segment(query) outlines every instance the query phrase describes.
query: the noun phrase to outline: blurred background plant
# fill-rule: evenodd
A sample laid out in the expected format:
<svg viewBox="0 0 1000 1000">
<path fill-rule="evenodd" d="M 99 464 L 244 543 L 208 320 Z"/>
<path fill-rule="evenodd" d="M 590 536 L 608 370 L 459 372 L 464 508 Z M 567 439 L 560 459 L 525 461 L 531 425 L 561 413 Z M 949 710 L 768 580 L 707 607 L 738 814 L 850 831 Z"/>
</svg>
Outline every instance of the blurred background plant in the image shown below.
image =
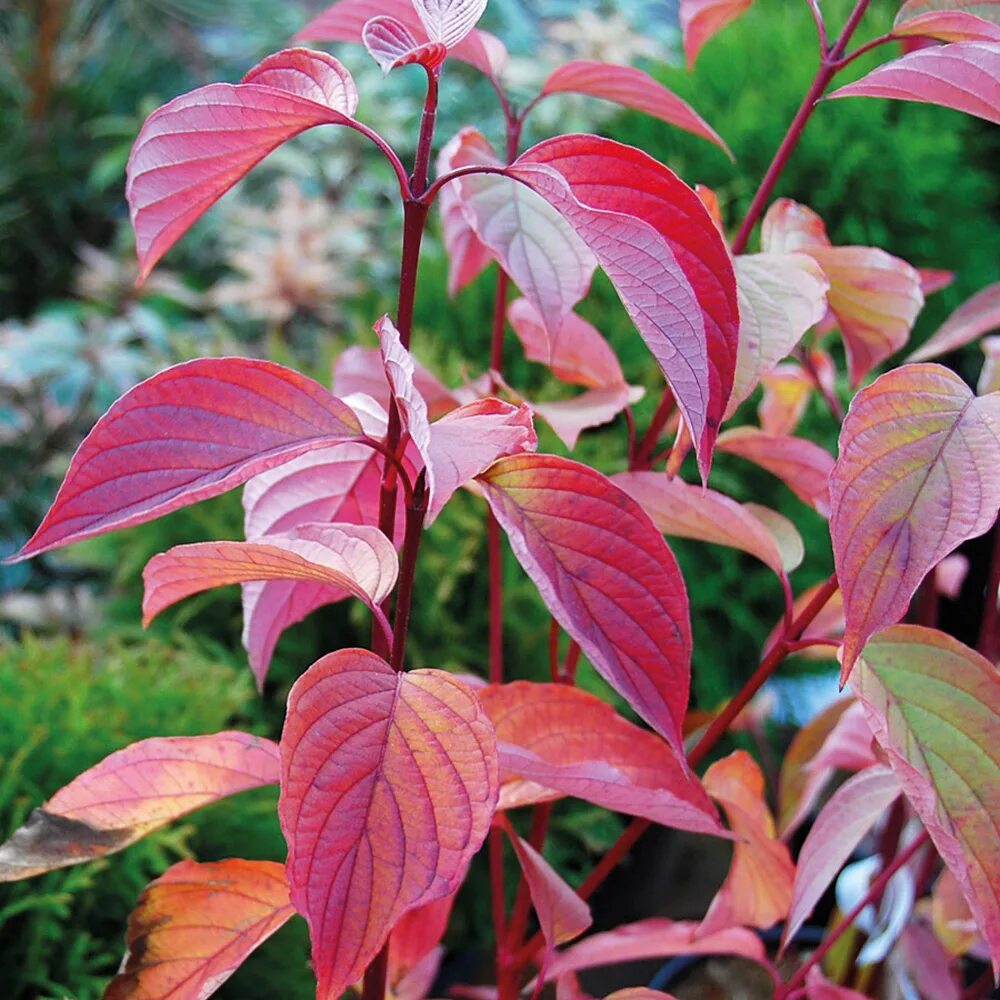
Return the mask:
<svg viewBox="0 0 1000 1000">
<path fill-rule="evenodd" d="M 0 410 L 0 554 L 13 551 L 39 520 L 76 445 L 115 396 L 158 368 L 200 354 L 250 353 L 291 364 L 326 382 L 335 356 L 349 343 L 374 344 L 370 323 L 394 304 L 399 235 L 388 168 L 340 130 L 317 130 L 284 147 L 203 220 L 140 291 L 122 189 L 127 152 L 145 115 L 175 94 L 213 79 L 236 79 L 258 58 L 281 45 L 323 5 L 317 0 L 9 0 L 0 6 Z M 29 810 L 103 755 L 141 736 L 215 731 L 233 724 L 276 737 L 287 690 L 306 664 L 331 647 L 366 643 L 368 622 L 360 607 L 344 603 L 315 614 L 283 637 L 262 699 L 252 693 L 240 643 L 241 609 L 236 590 L 213 591 L 189 600 L 140 633 L 141 569 L 150 556 L 182 541 L 243 537 L 239 497 L 230 494 L 150 524 L 0 571 L 0 836 L 14 830 Z M 680 67 L 675 3 L 491 0 L 486 21 L 511 47 L 510 87 L 521 100 L 561 58 L 597 58 L 638 63 L 696 106 L 734 149 L 735 165 L 709 145 L 645 117 L 576 97 L 545 101 L 531 120 L 528 142 L 560 130 L 597 130 L 650 151 L 687 179 L 716 188 L 728 225 L 736 224 L 814 71 L 816 38 L 805 4 L 763 0 L 705 49 L 693 74 Z M 914 340 L 922 339 L 967 296 L 1000 276 L 1000 138 L 981 122 L 931 107 L 844 100 L 820 108 L 777 191 L 807 203 L 823 215 L 836 242 L 880 245 L 919 266 L 953 269 L 956 283 L 930 299 Z M 124 921 L 142 885 L 179 856 L 245 856 L 280 858 L 284 850 L 269 794 L 259 793 L 202 813 L 102 863 L 0 888 L 0 958 L 6 998 L 95 997 L 120 959 Z M 773 574 L 748 557 L 727 549 L 672 541 L 692 590 L 696 704 L 709 709 L 731 693 L 782 610 Z M 484 526 L 480 501 L 462 494 L 429 532 L 419 564 L 411 647 L 415 662 L 480 674 L 487 633 Z M 447 267 L 442 246 L 433 233 L 422 259 L 414 345 L 419 358 L 452 386 L 479 372 L 488 353 L 494 277 L 489 271 L 444 308 Z M 734 497 L 769 504 L 793 519 L 810 555 L 793 580 L 798 591 L 832 569 L 824 523 L 768 476 L 720 454 L 711 483 Z M 419 75 L 402 72 L 385 80 L 360 47 L 336 48 L 359 82 L 362 114 L 407 155 L 419 106 Z M 311 996 L 302 923 L 295 921 L 218 994 L 238 998 Z M 663 383 L 607 282 L 599 274 L 581 311 L 610 338 L 629 380 L 649 390 L 636 412 L 640 427 L 648 422 Z M 508 555 L 506 658 L 511 676 L 545 677 L 549 620 L 534 592 Z M 619 819 L 581 804 L 560 803 L 554 821 L 553 860 L 573 878 L 617 836 Z M 503 132 L 491 90 L 464 67 L 454 66 L 443 87 L 441 139 L 473 122 L 499 144 Z M 476 875 L 461 896 L 449 943 L 469 950 L 487 938 L 486 894 Z M 582 437 L 577 455 L 609 472 L 623 467 L 627 431 L 620 421 Z M 774 695 L 782 719 L 801 701 L 801 685 L 829 677 L 829 663 L 800 660 Z M 507 343 L 508 380 L 536 399 L 552 391 L 542 370 Z M 802 430 L 834 451 L 836 427 L 814 403 Z M 874 2 L 870 35 L 888 26 L 896 4 Z M 981 359 L 975 348 L 950 361 L 972 378 Z M 847 0 L 824 0 L 831 22 L 843 18 Z M 601 681 L 583 665 L 581 683 L 611 697 Z M 563 450 L 544 426 L 542 448 Z"/>
</svg>

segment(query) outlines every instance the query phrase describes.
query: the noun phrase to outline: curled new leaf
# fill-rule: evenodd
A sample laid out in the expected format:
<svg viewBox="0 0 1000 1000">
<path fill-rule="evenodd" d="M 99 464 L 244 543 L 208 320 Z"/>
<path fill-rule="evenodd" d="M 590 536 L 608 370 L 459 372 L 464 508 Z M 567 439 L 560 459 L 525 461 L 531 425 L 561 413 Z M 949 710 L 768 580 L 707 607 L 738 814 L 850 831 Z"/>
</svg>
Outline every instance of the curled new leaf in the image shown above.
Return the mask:
<svg viewBox="0 0 1000 1000">
<path fill-rule="evenodd" d="M 1000 327 L 1000 282 L 996 282 L 979 291 L 954 311 L 940 328 L 923 344 L 906 359 L 912 362 L 930 360 L 957 349 Z"/>
<path fill-rule="evenodd" d="M 146 121 L 135 142 L 128 162 L 126 190 L 141 268 L 140 278 L 145 278 L 157 262 L 203 213 L 261 160 L 281 144 L 308 129 L 323 124 L 355 125 L 353 118 L 357 103 L 357 90 L 347 70 L 333 56 L 305 49 L 290 49 L 270 56 L 248 73 L 240 84 L 213 83 L 177 98 L 154 112 Z"/>
<path fill-rule="evenodd" d="M 495 736 L 475 694 L 447 674 L 429 669 L 397 674 L 384 660 L 362 649 L 345 649 L 321 658 L 296 682 L 290 694 L 281 743 L 282 775 L 279 813 L 289 852 L 287 867 L 293 902 L 309 923 L 320 1000 L 334 1000 L 359 977 L 405 912 L 453 893 L 489 829 L 498 791 Z"/>
<path fill-rule="evenodd" d="M 837 98 L 855 96 L 888 98 L 934 104 L 961 111 L 1000 125 L 1000 88 L 996 85 L 1000 76 L 1000 42 L 958 42 L 911 52 L 898 59 L 878 67 L 859 80 L 835 91 L 830 97 Z"/>
<path fill-rule="evenodd" d="M 443 62 L 447 54 L 447 48 L 440 42 L 419 43 L 406 26 L 395 18 L 387 16 L 372 17 L 365 25 L 362 32 L 362 38 L 368 52 L 385 73 L 402 66 L 417 63 L 429 70 L 434 70 Z"/>
<path fill-rule="evenodd" d="M 900 620 L 923 577 L 961 542 L 985 532 L 995 521 L 1000 504 L 1000 395 L 976 398 L 958 376 L 937 364 L 916 364 L 892 370 L 856 395 L 840 433 L 839 456 L 831 477 L 831 531 L 837 575 L 843 595 L 846 619 L 842 680 L 846 678 L 865 642 L 876 630 Z"/>
<path fill-rule="evenodd" d="M 732 158 L 732 154 L 722 139 L 689 104 L 642 70 L 593 60 L 574 60 L 559 67 L 547 77 L 542 88 L 541 97 L 559 93 L 578 93 L 614 102 L 625 107 L 643 112 L 707 140 L 716 145 Z"/>
<path fill-rule="evenodd" d="M 112 754 L 57 792 L 43 807 L 34 810 L 26 821 L 0 849 L 0 881 L 12 881 L 98 858 L 123 849 L 155 829 L 206 804 L 247 789 L 275 783 L 278 779 L 277 747 L 267 740 L 239 732 L 223 732 L 212 735 L 145 739 Z"/>
<path fill-rule="evenodd" d="M 485 688 L 479 693 L 484 707 L 496 730 L 503 781 L 499 807 L 506 809 L 550 800 L 564 794 L 574 796 L 611 810 L 643 817 L 670 827 L 715 834 L 723 832 L 713 805 L 699 782 L 661 739 L 623 719 L 613 708 L 591 694 L 564 684 L 511 683 Z"/>
<path fill-rule="evenodd" d="M 624 491 L 594 469 L 553 455 L 523 455 L 499 460 L 478 481 L 517 558 L 539 590 L 549 610 L 602 675 L 648 723 L 664 736 L 679 755 L 683 755 L 681 732 L 690 686 L 691 636 L 687 595 L 677 562 L 647 514 Z"/>
<path fill-rule="evenodd" d="M 990 950 L 995 972 L 1000 968 L 1000 746 L 996 737 L 1000 705 L 1000 675 L 991 662 L 942 632 L 916 626 L 895 626 L 872 637 L 861 655 L 852 682 L 875 737 L 897 777 L 909 801 L 929 832 L 939 853 L 958 882 Z"/>
<path fill-rule="evenodd" d="M 211 863 L 197 863 L 186 859 L 174 865 L 145 889 L 130 917 L 126 938 L 128 947 L 123 966 L 104 994 L 104 1000 L 200 1000 L 214 992 L 262 942 L 272 935 L 294 914 L 282 865 L 273 862 L 232 859 Z"/>
<path fill-rule="evenodd" d="M 667 378 L 691 432 L 703 478 L 708 476 L 713 445 L 733 387 L 739 327 L 736 283 L 728 247 L 697 194 L 667 168 L 638 149 L 592 135 L 571 135 L 543 141 L 522 155 L 505 171 L 542 195 L 563 214 L 593 251 Z"/>
<path fill-rule="evenodd" d="M 128 391 L 102 417 L 77 450 L 53 504 L 37 530 L 18 555 L 21 559 L 114 529 L 139 524 L 179 508 L 227 491 L 253 476 L 308 451 L 358 437 L 363 432 L 354 411 L 314 381 L 272 362 L 234 358 L 195 360 L 169 368 Z"/>
</svg>

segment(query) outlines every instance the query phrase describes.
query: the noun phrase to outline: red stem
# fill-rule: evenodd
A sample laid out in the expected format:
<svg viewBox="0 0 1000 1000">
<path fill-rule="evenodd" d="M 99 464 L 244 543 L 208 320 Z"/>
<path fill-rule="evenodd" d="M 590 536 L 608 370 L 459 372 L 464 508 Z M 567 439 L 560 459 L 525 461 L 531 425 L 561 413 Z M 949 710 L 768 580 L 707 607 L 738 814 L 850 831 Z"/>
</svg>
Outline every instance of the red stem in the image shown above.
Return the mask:
<svg viewBox="0 0 1000 1000">
<path fill-rule="evenodd" d="M 504 834 L 499 826 L 494 825 L 490 831 L 488 841 L 488 851 L 491 891 L 492 916 L 497 947 L 495 960 L 498 992 L 501 1000 L 507 1000 L 509 994 L 507 985 L 511 978 L 506 941 L 505 908 L 505 887 L 503 845 Z"/>
<path fill-rule="evenodd" d="M 416 564 L 427 507 L 426 476 L 422 470 L 415 485 L 413 502 L 407 505 L 404 538 L 400 560 L 400 571 L 396 594 L 396 603 L 392 647 L 391 664 L 395 670 L 402 671 L 408 632 L 414 586 Z"/>
<path fill-rule="evenodd" d="M 865 907 L 881 897 L 888 883 L 895 874 L 910 861 L 915 854 L 929 842 L 929 835 L 924 829 L 881 873 L 871 884 L 867 893 L 852 909 L 829 933 L 823 941 L 791 978 L 775 1000 L 785 1000 L 805 983 L 809 969 L 821 962 L 840 938 L 853 924 Z"/>
<path fill-rule="evenodd" d="M 630 464 L 630 468 L 634 470 L 641 470 L 649 468 L 650 464 L 649 457 L 655 448 L 661 432 L 672 414 L 675 403 L 674 396 L 668 385 L 664 390 L 656 410 L 646 431 L 635 450 L 634 457 Z"/>
<path fill-rule="evenodd" d="M 774 189 L 812 114 L 816 104 L 839 69 L 838 61 L 843 55 L 847 45 L 869 5 L 870 0 L 858 0 L 843 30 L 827 56 L 822 60 L 811 85 L 753 198 L 750 206 L 732 244 L 732 254 L 737 255 L 744 251 L 754 228 L 771 196 Z"/>
<path fill-rule="evenodd" d="M 492 512 L 488 512 L 487 521 L 489 592 L 489 679 L 491 684 L 499 684 L 503 682 L 503 569 L 502 534 L 500 526 Z"/>
</svg>

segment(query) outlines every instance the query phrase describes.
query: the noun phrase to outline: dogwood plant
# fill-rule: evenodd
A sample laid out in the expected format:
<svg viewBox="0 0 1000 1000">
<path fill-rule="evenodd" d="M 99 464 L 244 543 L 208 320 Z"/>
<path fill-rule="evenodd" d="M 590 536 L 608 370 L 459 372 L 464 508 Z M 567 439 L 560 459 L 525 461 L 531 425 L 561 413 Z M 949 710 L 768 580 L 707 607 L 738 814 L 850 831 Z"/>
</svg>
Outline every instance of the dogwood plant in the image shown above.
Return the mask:
<svg viewBox="0 0 1000 1000">
<path fill-rule="evenodd" d="M 318 607 L 353 596 L 372 609 L 371 649 L 337 649 L 306 668 L 290 692 L 280 744 L 237 732 L 145 740 L 118 751 L 56 793 L 0 849 L 0 879 L 17 879 L 106 855 L 199 806 L 252 787 L 276 782 L 288 861 L 180 862 L 146 889 L 129 924 L 127 954 L 106 998 L 206 998 L 294 912 L 308 920 L 318 998 L 360 987 L 366 1000 L 420 1000 L 432 989 L 452 902 L 473 857 L 488 840 L 499 1000 L 557 985 L 559 997 L 583 996 L 575 973 L 611 961 L 682 954 L 737 954 L 764 966 L 784 1000 L 861 997 L 870 980 L 830 952 L 855 923 L 868 936 L 858 962 L 910 977 L 922 997 L 959 996 L 963 955 L 994 966 L 961 996 L 986 996 L 1000 964 L 1000 641 L 996 610 L 1000 554 L 993 561 L 978 652 L 935 628 L 934 588 L 953 589 L 964 568 L 953 550 L 993 527 L 1000 505 L 1000 404 L 993 342 L 978 394 L 933 358 L 979 338 L 1000 323 L 1000 283 L 979 292 L 903 364 L 871 378 L 905 346 L 925 295 L 949 280 L 874 247 L 836 245 L 808 206 L 770 197 L 801 132 L 837 73 L 861 53 L 902 38 L 908 51 L 832 94 L 933 102 L 1000 123 L 1000 1 L 907 0 L 891 33 L 850 51 L 869 0 L 859 0 L 833 41 L 817 0 L 805 0 L 818 28 L 820 59 L 815 79 L 731 243 L 712 191 L 690 185 L 643 151 L 594 135 L 560 135 L 521 151 L 522 125 L 537 103 L 571 91 L 637 109 L 726 147 L 691 107 L 638 69 L 579 60 L 553 69 L 535 98 L 518 110 L 503 90 L 504 46 L 476 26 L 487 0 L 340 0 L 303 30 L 301 39 L 361 42 L 385 72 L 419 65 L 428 83 L 412 170 L 357 112 L 358 94 L 345 66 L 323 51 L 295 46 L 268 57 L 236 84 L 215 83 L 172 100 L 146 120 L 129 160 L 127 192 L 143 278 L 211 205 L 277 146 L 309 128 L 330 124 L 362 133 L 393 167 L 403 215 L 398 310 L 376 321 L 378 349 L 348 348 L 336 362 L 332 389 L 265 359 L 203 358 L 169 368 L 130 390 L 102 417 L 76 453 L 53 505 L 19 558 L 134 524 L 244 484 L 247 541 L 195 541 L 152 558 L 145 571 L 144 620 L 206 588 L 242 584 L 248 664 L 261 684 L 279 635 Z M 754 555 L 773 571 L 788 604 L 753 673 L 731 703 L 709 715 L 688 713 L 692 646 L 687 590 L 664 534 L 729 545 Z M 407 631 L 422 534 L 461 486 L 481 496 L 488 515 L 491 634 L 487 679 L 407 666 Z M 647 920 L 590 936 L 588 898 L 651 823 L 733 841 L 730 870 L 702 921 Z M 437 205 L 455 292 L 495 262 L 497 281 L 491 357 L 482 377 L 449 389 L 409 353 L 421 240 Z M 838 650 L 848 694 L 803 728 L 787 752 L 774 802 L 755 759 L 738 750 L 698 770 L 722 737 L 756 710 L 751 700 L 789 654 Z M 736 501 L 707 485 L 717 449 L 762 466 L 829 521 L 836 575 L 796 596 L 788 579 L 804 553 L 794 527 L 774 510 Z M 502 535 L 552 614 L 551 682 L 503 681 Z M 631 407 L 638 396 L 601 333 L 573 311 L 602 267 L 667 381 L 650 426 L 636 435 Z M 568 795 L 634 817 L 621 838 L 575 892 L 542 855 L 552 802 Z M 440 145 L 431 179 L 438 94 L 452 59 L 469 63 L 495 87 L 507 125 L 502 153 L 471 127 Z M 545 419 L 571 452 L 581 432 L 623 414 L 631 431 L 625 471 L 609 476 L 564 456 L 538 453 L 533 418 Z M 558 403 L 528 404 L 503 380 L 502 351 L 508 323 L 530 358 L 582 392 Z M 680 0 L 688 60 L 752 0 Z M 783 965 L 758 932 L 780 924 L 782 953 L 835 880 L 841 913 L 811 954 L 794 947 Z M 819 391 L 842 424 L 837 458 L 794 432 L 807 399 Z M 635 712 L 637 724 L 573 683 L 583 655 Z M 854 397 L 843 415 L 824 338 L 835 330 L 844 343 Z M 505 842 L 524 873 L 511 910 L 504 903 Z M 722 427 L 762 384 L 758 426 Z M 530 837 L 519 837 L 508 814 L 531 808 Z M 849 859 L 874 829 L 876 847 L 859 867 Z M 693 451 L 701 483 L 676 474 Z M 918 592 L 917 624 L 900 624 Z M 745 252 L 760 221 L 759 250 Z M 812 822 L 797 852 L 793 834 Z"/>
</svg>

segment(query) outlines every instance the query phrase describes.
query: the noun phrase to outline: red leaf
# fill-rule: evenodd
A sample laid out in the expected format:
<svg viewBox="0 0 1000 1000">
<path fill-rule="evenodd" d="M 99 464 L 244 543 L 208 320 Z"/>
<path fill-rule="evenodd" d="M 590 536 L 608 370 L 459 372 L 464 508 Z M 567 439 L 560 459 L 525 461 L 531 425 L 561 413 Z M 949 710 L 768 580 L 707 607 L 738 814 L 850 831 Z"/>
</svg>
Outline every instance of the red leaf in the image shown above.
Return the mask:
<svg viewBox="0 0 1000 1000">
<path fill-rule="evenodd" d="M 12 881 L 101 857 L 123 849 L 155 829 L 206 804 L 247 789 L 278 782 L 277 747 L 268 740 L 238 732 L 223 732 L 212 735 L 145 739 L 112 754 L 57 792 L 43 807 L 33 811 L 26 822 L 0 848 L 0 881 Z"/>
<path fill-rule="evenodd" d="M 38 529 L 16 557 L 21 559 L 111 530 L 142 523 L 189 504 L 223 493 L 253 476 L 308 451 L 359 436 L 363 432 L 355 414 L 319 384 L 291 370 L 269 362 L 234 358 L 196 360 L 169 368 L 128 391 L 103 416 L 77 450 L 55 500 Z"/>
<path fill-rule="evenodd" d="M 388 15 L 400 21 L 420 41 L 430 40 L 411 0 L 340 0 L 315 17 L 294 37 L 298 41 L 337 41 L 360 42 L 365 24 L 373 17 Z M 473 28 L 455 47 L 449 46 L 449 54 L 472 65 L 490 78 L 497 79 L 506 65 L 507 53 L 502 43 L 488 32 Z"/>
<path fill-rule="evenodd" d="M 417 63 L 429 70 L 434 70 L 442 64 L 447 54 L 447 47 L 439 42 L 419 43 L 405 25 L 395 18 L 386 16 L 373 17 L 363 26 L 362 39 L 367 51 L 386 74 L 396 67 Z"/>
<path fill-rule="evenodd" d="M 681 731 L 689 694 L 691 642 L 688 602 L 683 577 L 661 535 L 640 506 L 610 480 L 591 468 L 554 455 L 523 455 L 500 460 L 478 481 L 493 512 L 506 533 L 517 558 L 539 590 L 550 611 L 606 680 L 683 756 Z"/>
<path fill-rule="evenodd" d="M 725 431 L 718 439 L 717 450 L 739 456 L 760 466 L 782 480 L 797 497 L 826 517 L 830 515 L 829 478 L 834 466 L 834 459 L 826 450 L 806 439 L 766 432 L 752 427 L 739 427 Z"/>
<path fill-rule="evenodd" d="M 739 330 L 739 318 L 733 265 L 725 242 L 698 196 L 665 166 L 635 148 L 595 136 L 573 135 L 543 141 L 518 158 L 507 172 L 544 196 L 573 224 L 614 284 L 626 308 L 671 385 L 693 437 L 703 478 L 707 478 L 715 438 L 732 389 Z"/>
<path fill-rule="evenodd" d="M 352 125 L 358 93 L 348 72 L 333 56 L 305 49 L 289 49 L 268 57 L 246 75 L 240 84 L 213 83 L 177 98 L 155 111 L 145 122 L 135 142 L 128 163 L 126 188 L 143 281 L 158 261 L 206 210 L 277 146 L 308 129 L 321 124 Z"/>
<path fill-rule="evenodd" d="M 294 905 L 310 924 L 319 1000 L 334 1000 L 359 977 L 405 912 L 454 892 L 488 831 L 498 792 L 495 735 L 475 695 L 461 683 L 440 671 L 422 670 L 398 673 L 372 652 L 347 648 L 319 659 L 292 687 L 281 744 L 282 788 L 279 812 L 289 851 L 287 867 Z"/>
<path fill-rule="evenodd" d="M 174 865 L 144 890 L 130 918 L 126 939 L 128 950 L 121 970 L 105 991 L 103 1000 L 199 1000 L 215 992 L 262 942 L 272 935 L 294 914 L 282 866 L 274 862 L 232 859 L 211 863 L 197 863 L 186 859 Z"/>
<path fill-rule="evenodd" d="M 869 1000 L 865 995 L 848 988 L 831 984 L 826 980 L 818 966 L 812 966 L 807 973 L 806 1000 Z"/>
<path fill-rule="evenodd" d="M 988 530 L 996 519 L 1000 501 L 1000 395 L 976 398 L 957 375 L 936 364 L 917 364 L 892 370 L 856 395 L 841 431 L 837 463 L 831 476 L 831 530 L 837 574 L 843 594 L 846 618 L 842 679 L 846 679 L 864 643 L 873 632 L 900 619 L 924 576 L 959 544 Z"/>
<path fill-rule="evenodd" d="M 664 918 L 651 918 L 622 926 L 611 931 L 592 935 L 555 956 L 545 973 L 546 982 L 570 972 L 606 965 L 617 965 L 629 961 L 685 955 L 731 954 L 761 962 L 765 956 L 764 947 L 757 935 L 745 928 L 733 928 L 699 937 L 699 925 L 693 921 L 674 921 Z"/>
<path fill-rule="evenodd" d="M 921 280 L 921 287 L 925 297 L 948 287 L 953 283 L 955 276 L 954 272 L 941 269 L 918 268 Z"/>
<path fill-rule="evenodd" d="M 532 846 L 519 837 L 505 817 L 501 816 L 498 821 L 507 835 L 514 850 L 528 886 L 532 903 L 548 949 L 569 942 L 584 932 L 592 923 L 590 908 Z"/>
<path fill-rule="evenodd" d="M 910 52 L 901 58 L 878 67 L 859 80 L 839 89 L 829 96 L 835 98 L 854 96 L 888 98 L 934 104 L 960 111 L 1000 124 L 1000 87 L 996 84 L 1000 76 L 1000 42 L 960 42 Z"/>
<path fill-rule="evenodd" d="M 680 0 L 680 21 L 684 47 L 688 68 L 692 68 L 703 45 L 725 26 L 745 12 L 752 4 L 754 0 Z"/>
<path fill-rule="evenodd" d="M 905 7 L 898 13 L 892 34 L 897 37 L 933 38 L 947 42 L 979 41 L 988 42 L 1000 42 L 1000 24 L 992 22 L 974 14 L 960 10 L 929 10 L 923 13 L 904 18 Z M 1000 17 L 1000 7 L 991 4 L 997 12 Z"/>
<path fill-rule="evenodd" d="M 568 685 L 515 682 L 480 690 L 481 701 L 496 730 L 503 781 L 499 807 L 506 809 L 547 801 L 568 794 L 612 810 L 643 817 L 667 826 L 718 835 L 723 832 L 714 807 L 697 778 L 683 765 L 671 748 L 656 736 L 628 722 L 597 697 Z"/>
<path fill-rule="evenodd" d="M 735 752 L 711 765 L 703 777 L 704 788 L 722 805 L 734 834 L 740 839 L 736 842 L 729 874 L 713 901 L 699 929 L 699 935 L 716 933 L 736 926 L 745 925 L 766 929 L 787 915 L 791 902 L 795 869 L 787 848 L 776 836 L 773 818 L 764 799 L 764 776 L 753 760 L 744 750 Z"/>
<path fill-rule="evenodd" d="M 627 472 L 614 475 L 611 479 L 637 501 L 650 516 L 657 528 L 665 534 L 723 545 L 750 553 L 770 568 L 782 579 L 796 566 L 785 564 L 782 550 L 772 532 L 753 511 L 719 492 L 687 483 L 659 472 Z M 796 529 L 788 523 L 793 534 Z"/>
<path fill-rule="evenodd" d="M 888 767 L 869 767 L 848 779 L 827 801 L 810 830 L 799 853 L 792 904 L 782 937 L 782 948 L 787 947 L 842 867 L 847 862 L 862 839 L 900 794 L 899 781 Z"/>
<path fill-rule="evenodd" d="M 1000 674 L 992 663 L 954 639 L 936 630 L 914 626 L 895 626 L 874 636 L 864 648 L 851 684 L 865 708 L 866 719 L 913 808 L 925 826 L 941 856 L 957 880 L 991 952 L 995 974 L 1000 972 L 1000 797 L 997 777 L 1000 772 L 1000 747 L 996 737 L 1000 703 Z"/>
<path fill-rule="evenodd" d="M 954 311 L 940 328 L 923 344 L 908 356 L 907 361 L 912 362 L 930 360 L 957 349 L 1000 327 L 1000 280 L 982 289 Z"/>
<path fill-rule="evenodd" d="M 714 143 L 732 159 L 732 155 L 725 143 L 710 125 L 685 101 L 642 70 L 593 60 L 574 60 L 559 67 L 547 77 L 542 88 L 541 97 L 559 93 L 578 93 L 610 101 L 652 116 Z"/>
<path fill-rule="evenodd" d="M 390 936 L 389 964 L 391 981 L 396 984 L 432 954 L 440 943 L 446 931 L 455 899 L 454 893 L 435 900 L 425 905 L 409 910 L 396 925 Z"/>
</svg>

